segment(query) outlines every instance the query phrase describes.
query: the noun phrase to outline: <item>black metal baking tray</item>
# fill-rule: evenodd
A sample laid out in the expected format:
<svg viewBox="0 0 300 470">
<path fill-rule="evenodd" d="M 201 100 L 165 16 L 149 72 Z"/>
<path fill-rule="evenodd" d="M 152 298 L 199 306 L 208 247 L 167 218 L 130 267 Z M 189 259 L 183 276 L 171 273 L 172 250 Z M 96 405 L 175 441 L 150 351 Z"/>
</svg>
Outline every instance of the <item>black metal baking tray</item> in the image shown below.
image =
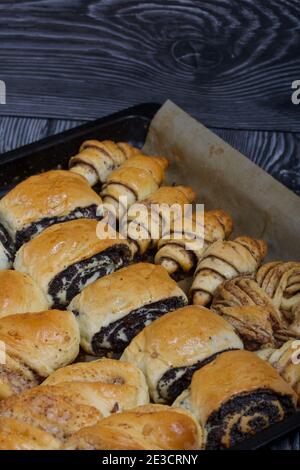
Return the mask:
<svg viewBox="0 0 300 470">
<path fill-rule="evenodd" d="M 77 153 L 80 144 L 87 139 L 97 139 L 101 140 L 108 139 L 119 141 L 126 141 L 140 148 L 144 143 L 151 120 L 161 105 L 154 103 L 145 103 L 124 110 L 39 141 L 0 155 L 0 195 L 4 194 L 15 185 L 30 175 L 56 168 L 67 168 L 69 157 Z M 232 450 L 253 450 L 266 447 L 300 427 L 300 411 L 282 422 L 278 423 L 235 446 Z"/>
</svg>

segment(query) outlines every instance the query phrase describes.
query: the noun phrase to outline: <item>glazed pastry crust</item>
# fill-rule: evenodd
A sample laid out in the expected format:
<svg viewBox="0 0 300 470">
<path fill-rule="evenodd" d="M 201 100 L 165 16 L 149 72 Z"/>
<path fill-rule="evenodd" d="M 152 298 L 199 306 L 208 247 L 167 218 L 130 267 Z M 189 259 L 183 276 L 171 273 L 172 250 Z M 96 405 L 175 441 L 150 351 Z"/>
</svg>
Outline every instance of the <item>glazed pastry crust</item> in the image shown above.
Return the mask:
<svg viewBox="0 0 300 470">
<path fill-rule="evenodd" d="M 89 186 L 86 180 L 81 176 L 71 172 L 62 170 L 55 170 L 32 176 L 19 184 L 0 200 L 0 220 L 14 240 L 16 232 L 29 224 L 40 220 L 47 217 L 67 216 L 71 212 L 77 208 L 87 207 L 93 205 L 97 206 L 101 204 L 101 199 Z"/>
<path fill-rule="evenodd" d="M 97 236 L 97 221 L 90 219 L 80 219 L 54 225 L 48 228 L 35 238 L 21 247 L 16 256 L 14 266 L 17 271 L 23 272 L 29 274 L 40 286 L 47 296 L 49 282 L 59 273 L 69 266 L 81 261 L 89 258 L 115 245 L 123 244 L 129 247 L 129 243 L 124 239 L 120 239 L 117 233 L 115 239 L 99 239 Z"/>
<path fill-rule="evenodd" d="M 52 436 L 51 434 L 43 431 L 33 426 L 21 422 L 11 418 L 0 418 L 0 450 L 59 450 L 61 446 L 60 441 Z"/>
<path fill-rule="evenodd" d="M 38 285 L 26 274 L 11 270 L 0 271 L 0 318 L 17 313 L 38 312 L 46 310 L 50 307 L 46 297 Z"/>
<path fill-rule="evenodd" d="M 179 367 L 190 366 L 202 361 L 219 352 L 228 349 L 238 349 L 243 348 L 243 344 L 232 328 L 230 324 L 214 313 L 204 307 L 196 306 L 187 306 L 166 314 L 143 329 L 132 341 L 123 353 L 122 360 L 127 360 L 141 369 L 145 374 L 148 384 L 151 397 L 154 401 L 158 401 L 157 383 L 166 371 Z"/>
<path fill-rule="evenodd" d="M 180 296 L 187 300 L 185 294 L 169 276 L 165 269 L 159 266 L 147 263 L 138 263 L 129 266 L 102 278 L 87 287 L 78 295 L 74 298 L 69 306 L 69 309 L 80 313 L 77 317 L 81 333 L 81 344 L 85 351 L 92 353 L 91 342 L 94 335 L 103 327 L 124 317 L 132 311 L 142 306 L 164 299 L 175 296 Z"/>
</svg>

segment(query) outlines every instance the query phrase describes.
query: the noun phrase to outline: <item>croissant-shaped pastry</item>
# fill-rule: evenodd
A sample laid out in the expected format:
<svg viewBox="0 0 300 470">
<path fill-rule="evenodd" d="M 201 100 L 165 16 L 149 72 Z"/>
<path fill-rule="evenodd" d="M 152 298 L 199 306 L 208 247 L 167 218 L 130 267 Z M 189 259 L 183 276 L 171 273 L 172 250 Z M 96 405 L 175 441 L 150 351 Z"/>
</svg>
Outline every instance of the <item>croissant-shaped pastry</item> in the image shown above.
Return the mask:
<svg viewBox="0 0 300 470">
<path fill-rule="evenodd" d="M 300 302 L 300 262 L 271 262 L 261 266 L 257 273 L 256 278 L 257 282 L 272 300 L 275 306 L 282 311 L 288 320 L 293 321 L 292 309 Z"/>
<path fill-rule="evenodd" d="M 205 429 L 207 438 L 206 449 L 222 449 L 230 447 L 294 413 L 296 409 L 297 397 L 290 385 L 283 380 L 275 369 L 250 351 L 240 350 L 221 353 L 217 358 L 197 371 L 193 376 L 190 388 L 183 392 L 175 401 L 174 406 L 180 406 L 192 412 L 198 419 L 201 426 Z"/>
<path fill-rule="evenodd" d="M 3 450 L 59 450 L 61 446 L 61 442 L 49 433 L 43 431 L 38 428 L 11 418 L 2 417 L 0 420 L 0 451 Z"/>
<path fill-rule="evenodd" d="M 170 237 L 166 237 L 163 232 L 158 244 L 158 251 L 155 256 L 155 264 L 161 264 L 171 274 L 180 271 L 187 273 L 193 269 L 196 265 L 198 260 L 209 245 L 219 240 L 223 240 L 229 237 L 233 229 L 233 222 L 230 216 L 225 212 L 221 210 L 208 211 L 204 215 L 204 226 L 198 223 L 196 212 L 192 213 L 189 224 L 187 220 L 182 220 L 182 224 L 183 230 L 179 231 L 175 229 L 177 220 L 174 221 L 174 228 L 170 233 Z M 187 231 L 184 230 L 185 222 L 188 227 Z"/>
<path fill-rule="evenodd" d="M 21 245 L 30 240 L 40 233 L 46 228 L 54 224 L 60 223 L 75 219 L 86 218 L 96 219 L 100 217 L 97 211 L 102 202 L 101 198 L 92 190 L 84 178 L 69 171 L 58 170 L 55 170 L 32 176 L 19 184 L 3 197 L 0 201 L 0 222 L 18 249 Z M 8 252 L 10 252 L 7 244 L 3 242 L 1 236 L 1 240 Z"/>
<path fill-rule="evenodd" d="M 65 366 L 74 361 L 79 351 L 79 332 L 77 323 L 71 312 L 51 310 L 39 313 L 29 313 L 12 315 L 0 319 L 0 340 L 5 346 L 5 363 L 0 365 L 0 400 L 14 394 L 18 394 L 41 383 L 43 379 L 59 368 Z"/>
<path fill-rule="evenodd" d="M 68 450 L 184 450 L 195 450 L 203 448 L 204 440 L 203 432 L 196 420 L 190 413 L 184 410 L 172 408 L 161 405 L 153 405 L 151 404 L 138 407 L 122 413 L 118 413 L 104 419 L 95 426 L 85 428 L 74 434 L 65 444 L 64 448 Z"/>
<path fill-rule="evenodd" d="M 208 247 L 200 259 L 196 269 L 191 290 L 192 299 L 194 304 L 205 305 L 209 304 L 218 287 L 227 279 L 231 279 L 242 274 L 247 275 L 255 273 L 267 253 L 267 245 L 265 241 L 253 239 L 245 236 L 236 238 L 234 241 L 218 241 Z"/>
<path fill-rule="evenodd" d="M 127 360 L 141 369 L 145 374 L 151 397 L 154 402 L 172 403 L 179 394 L 189 386 L 193 373 L 215 358 L 219 353 L 226 350 L 243 348 L 243 343 L 235 333 L 231 325 L 214 313 L 204 307 L 196 306 L 187 306 L 165 315 L 144 328 L 132 341 L 122 355 L 122 360 Z"/>
<path fill-rule="evenodd" d="M 148 156 L 141 154 L 133 157 L 127 160 L 117 169 L 112 172 L 108 177 L 106 182 L 102 188 L 101 195 L 103 199 L 103 207 L 114 213 L 117 218 L 121 219 L 129 207 L 134 203 L 144 199 L 157 190 L 163 181 L 165 170 L 168 165 L 168 160 L 163 157 Z"/>
<path fill-rule="evenodd" d="M 49 228 L 32 240 L 21 247 L 16 256 L 14 266 L 16 270 L 30 275 L 33 280 L 39 285 L 53 307 L 60 308 L 66 305 L 85 287 L 99 278 L 127 264 L 131 260 L 132 256 L 128 242 L 115 233 L 115 237 L 102 239 L 97 236 L 97 220 L 81 219 L 54 225 Z"/>
<path fill-rule="evenodd" d="M 42 386 L 49 385 L 68 387 L 74 390 L 78 390 L 88 396 L 94 396 L 96 401 L 92 404 L 106 417 L 112 413 L 123 411 L 149 402 L 149 397 L 148 390 L 145 378 L 142 372 L 131 363 L 104 358 L 99 360 L 85 363 L 76 363 L 60 369 L 56 371 L 52 374 L 43 382 Z"/>
<path fill-rule="evenodd" d="M 115 142 L 108 140 L 103 141 L 93 140 L 86 140 L 81 146 L 78 154 L 70 158 L 69 165 L 70 170 L 85 177 L 89 183 L 90 186 L 94 186 L 97 182 L 104 183 L 107 179 L 108 175 L 122 164 L 130 157 L 140 154 L 140 150 L 127 143 L 121 142 Z"/>
<path fill-rule="evenodd" d="M 192 203 L 195 199 L 196 195 L 190 187 L 180 186 L 164 186 L 159 189 L 143 200 L 139 204 L 135 204 L 130 207 L 127 214 L 126 236 L 131 240 L 134 251 L 142 256 L 150 247 L 153 248 L 157 246 L 158 242 L 161 237 L 165 226 L 172 228 L 174 222 L 178 216 L 178 208 L 184 209 L 185 205 Z M 153 233 L 150 232 L 152 228 L 155 232 L 155 238 L 153 238 Z M 141 207 L 144 209 L 141 215 Z M 176 210 L 172 211 L 175 206 Z"/>
<path fill-rule="evenodd" d="M 300 401 L 300 342 L 298 341 L 289 340 L 289 341 L 283 344 L 280 349 L 268 348 L 270 349 L 264 349 L 257 352 L 257 355 L 261 358 L 267 361 L 274 367 L 287 383 L 289 383 L 294 390 L 297 394 Z"/>
<path fill-rule="evenodd" d="M 1 217 L 0 220 L 0 270 L 3 270 L 11 268 L 12 266 L 15 254 L 15 245 L 13 240 L 4 226 L 1 222 Z"/>
<path fill-rule="evenodd" d="M 119 356 L 134 337 L 148 324 L 163 315 L 187 304 L 187 298 L 183 291 L 169 275 L 164 268 L 148 263 L 136 263 L 102 278 L 85 288 L 79 295 L 74 298 L 68 308 L 74 313 L 78 322 L 81 334 L 81 346 L 87 353 L 97 355 L 108 355 Z"/>
<path fill-rule="evenodd" d="M 18 395 L 12 396 L 0 402 L 0 418 L 9 418 L 39 429 L 52 435 L 62 443 L 66 439 L 85 426 L 90 426 L 94 425 L 103 418 L 101 412 L 94 406 L 95 398 L 92 394 L 87 394 L 79 389 L 74 390 L 68 384 L 65 386 L 37 386 Z"/>
</svg>

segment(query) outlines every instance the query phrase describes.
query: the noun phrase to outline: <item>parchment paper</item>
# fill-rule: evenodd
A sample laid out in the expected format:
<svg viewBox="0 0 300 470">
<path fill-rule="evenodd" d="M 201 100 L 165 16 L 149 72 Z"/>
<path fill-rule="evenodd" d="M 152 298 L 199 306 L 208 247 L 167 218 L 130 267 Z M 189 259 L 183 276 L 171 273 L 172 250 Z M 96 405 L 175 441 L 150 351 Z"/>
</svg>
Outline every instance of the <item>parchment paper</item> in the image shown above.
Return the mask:
<svg viewBox="0 0 300 470">
<path fill-rule="evenodd" d="M 205 204 L 205 210 L 220 208 L 230 212 L 236 225 L 234 235 L 248 235 L 267 240 L 269 247 L 268 259 L 278 259 L 300 261 L 300 198 L 285 187 L 212 132 L 171 102 L 167 101 L 153 118 L 144 147 L 145 152 L 154 155 L 160 154 L 168 156 L 171 164 L 168 171 L 167 184 L 173 183 L 189 185 L 196 191 L 198 198 L 197 202 Z"/>
</svg>

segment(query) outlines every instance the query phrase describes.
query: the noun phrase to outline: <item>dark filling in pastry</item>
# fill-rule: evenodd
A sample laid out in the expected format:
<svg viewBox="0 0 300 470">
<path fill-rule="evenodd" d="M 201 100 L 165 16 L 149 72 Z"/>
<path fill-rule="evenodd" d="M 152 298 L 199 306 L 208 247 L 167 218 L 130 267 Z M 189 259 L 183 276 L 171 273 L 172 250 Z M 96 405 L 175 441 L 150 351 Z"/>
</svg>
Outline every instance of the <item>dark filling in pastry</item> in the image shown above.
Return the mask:
<svg viewBox="0 0 300 470">
<path fill-rule="evenodd" d="M 99 253 L 88 259 L 83 260 L 70 266 L 54 277 L 49 284 L 48 291 L 49 295 L 52 297 L 53 303 L 52 308 L 62 308 L 67 304 L 85 287 L 89 284 L 106 275 L 110 274 L 120 268 L 128 264 L 131 259 L 131 253 L 128 246 L 124 244 L 117 244 Z"/>
<path fill-rule="evenodd" d="M 96 355 L 103 355 L 112 352 L 121 354 L 134 337 L 146 326 L 148 325 L 156 319 L 169 312 L 182 307 L 186 304 L 184 297 L 171 297 L 166 299 L 143 306 L 131 312 L 122 318 L 105 327 L 101 328 L 99 332 L 95 334 L 92 340 L 92 349 Z"/>
<path fill-rule="evenodd" d="M 15 254 L 15 249 L 13 241 L 4 226 L 0 223 L 0 242 L 3 246 L 5 250 L 6 255 L 9 262 L 13 262 Z"/>
<path fill-rule="evenodd" d="M 195 371 L 203 367 L 212 361 L 220 354 L 224 352 L 229 351 L 236 350 L 232 348 L 233 349 L 228 349 L 222 350 L 190 366 L 184 366 L 170 369 L 163 374 L 159 381 L 157 385 L 157 390 L 159 397 L 163 399 L 163 401 L 167 403 L 171 403 L 190 385 L 192 377 Z"/>
<path fill-rule="evenodd" d="M 250 436 L 294 413 L 295 409 L 291 397 L 280 395 L 271 390 L 265 389 L 259 389 L 253 392 L 244 393 L 232 398 L 223 404 L 220 409 L 212 413 L 208 419 L 205 427 L 207 431 L 207 443 L 206 448 L 210 450 L 223 449 L 230 447 Z M 225 442 L 227 436 L 229 441 Z"/>
<path fill-rule="evenodd" d="M 32 223 L 26 226 L 20 230 L 16 232 L 16 245 L 17 249 L 30 240 L 35 236 L 40 233 L 46 228 L 56 224 L 82 218 L 95 219 L 100 220 L 101 218 L 97 213 L 97 205 L 93 203 L 93 205 L 85 207 L 79 207 L 75 209 L 66 216 L 46 217 L 38 221 Z"/>
</svg>

